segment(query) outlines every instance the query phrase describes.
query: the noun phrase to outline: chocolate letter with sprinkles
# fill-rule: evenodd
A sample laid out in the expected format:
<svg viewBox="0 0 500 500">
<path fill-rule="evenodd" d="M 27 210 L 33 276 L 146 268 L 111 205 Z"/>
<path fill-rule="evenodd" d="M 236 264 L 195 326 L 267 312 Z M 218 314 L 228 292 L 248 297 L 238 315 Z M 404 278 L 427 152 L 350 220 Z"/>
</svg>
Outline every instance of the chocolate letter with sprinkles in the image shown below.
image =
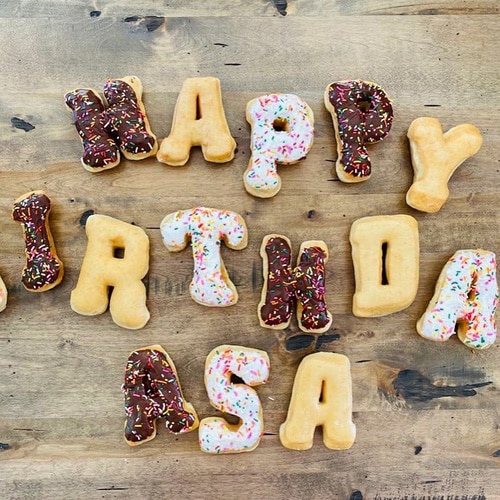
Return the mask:
<svg viewBox="0 0 500 500">
<path fill-rule="evenodd" d="M 126 418 L 124 435 L 126 442 L 131 446 L 135 446 L 151 440 L 156 436 L 156 420 L 163 417 L 166 422 L 166 427 L 169 432 L 176 434 L 187 433 L 197 428 L 199 423 L 195 408 L 184 399 L 181 387 L 174 363 L 163 348 L 159 344 L 139 349 L 131 353 L 126 366 L 125 379 L 122 389 L 124 396 Z"/>
<path fill-rule="evenodd" d="M 391 128 L 393 119 L 393 111 L 391 102 L 384 90 L 378 84 L 357 80 L 334 82 L 327 86 L 325 93 L 325 106 L 331 114 L 336 136 L 338 158 L 336 164 L 336 169 L 339 180 L 351 183 L 367 180 L 371 174 L 371 164 L 366 145 L 381 141 L 387 136 Z"/>
<path fill-rule="evenodd" d="M 110 79 L 106 81 L 104 88 L 104 96 L 109 106 L 105 112 L 107 129 L 117 142 L 123 155 L 130 160 L 139 160 L 155 155 L 158 147 L 156 136 L 152 133 L 142 100 L 143 87 L 139 78 L 135 76 L 130 76 L 120 79 Z"/>
<path fill-rule="evenodd" d="M 245 222 L 239 214 L 226 210 L 202 207 L 197 207 L 192 209 L 180 211 L 166 215 L 161 223 L 161 232 L 164 244 L 170 252 L 177 252 L 183 250 L 191 240 L 194 263 L 194 272 L 190 287 L 191 298 L 202 305 L 222 307 L 235 304 L 239 298 L 236 289 L 229 277 L 221 257 L 221 240 L 231 249 L 240 250 L 246 247 L 248 238 Z"/>
<path fill-rule="evenodd" d="M 81 160 L 84 168 L 92 172 L 98 172 L 118 166 L 120 159 L 120 151 L 128 160 L 138 160 L 155 155 L 158 147 L 157 139 L 151 130 L 142 99 L 143 88 L 140 79 L 135 76 L 128 76 L 120 79 L 108 79 L 104 87 L 104 95 L 108 105 L 107 110 L 97 92 L 90 89 L 77 89 L 66 93 L 64 97 L 67 107 L 72 111 L 75 125 L 82 141 L 84 152 Z"/>
<path fill-rule="evenodd" d="M 112 168 L 119 164 L 120 159 L 119 148 L 109 133 L 105 128 L 105 121 L 104 106 L 102 100 L 96 92 L 90 89 L 76 89 L 65 94 L 65 102 L 68 108 L 72 111 L 75 126 L 82 142 L 83 150 L 83 156 L 80 158 L 84 168 L 92 172 L 97 172 Z"/>
<path fill-rule="evenodd" d="M 26 263 L 22 275 L 22 282 L 27 291 L 40 292 L 48 290 L 56 286 L 62 281 L 64 270 L 62 261 L 58 258 L 49 225 L 49 215 L 51 208 L 51 201 L 43 191 L 34 191 L 24 194 L 15 200 L 12 215 L 13 219 L 21 223 L 25 239 L 25 247 Z"/>
<path fill-rule="evenodd" d="M 296 267 L 292 267 L 292 253 L 290 239 L 280 235 L 272 234 L 264 237 L 261 247 L 261 256 L 263 260 L 263 270 L 264 284 L 262 290 L 261 300 L 258 306 L 258 315 L 261 326 L 272 329 L 283 329 L 288 328 L 293 311 L 296 305 L 299 328 L 305 332 L 322 333 L 328 330 L 332 323 L 332 317 L 325 304 L 325 264 L 328 259 L 328 249 L 323 241 L 307 241 L 302 243 Z"/>
</svg>

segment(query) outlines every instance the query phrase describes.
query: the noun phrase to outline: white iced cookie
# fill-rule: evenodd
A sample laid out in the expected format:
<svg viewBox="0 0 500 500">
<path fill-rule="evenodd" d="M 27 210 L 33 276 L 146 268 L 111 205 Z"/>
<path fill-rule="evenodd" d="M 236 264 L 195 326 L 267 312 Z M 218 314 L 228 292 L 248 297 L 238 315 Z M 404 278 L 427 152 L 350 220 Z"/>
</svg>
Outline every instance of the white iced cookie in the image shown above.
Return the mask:
<svg viewBox="0 0 500 500">
<path fill-rule="evenodd" d="M 281 180 L 277 171 L 277 164 L 293 164 L 306 157 L 313 143 L 314 127 L 314 117 L 312 111 L 305 101 L 293 94 L 268 94 L 252 100 L 247 104 L 246 117 L 252 128 L 251 137 L 251 157 L 246 171 L 244 175 L 244 184 L 247 191 L 256 197 L 267 198 L 276 195 L 281 187 Z"/>
<path fill-rule="evenodd" d="M 455 253 L 444 266 L 436 284 L 435 292 L 426 311 L 417 323 L 417 330 L 420 335 L 430 340 L 439 341 L 447 340 L 456 333 L 461 341 L 466 345 L 475 349 L 484 349 L 490 347 L 495 341 L 497 332 L 495 318 L 495 314 L 498 302 L 498 285 L 496 275 L 496 258 L 493 252 L 482 250 L 460 250 Z"/>
<path fill-rule="evenodd" d="M 240 421 L 237 425 L 228 424 L 225 419 L 217 417 L 211 417 L 201 420 L 199 428 L 199 443 L 202 451 L 215 454 L 246 452 L 251 451 L 257 447 L 263 434 L 263 417 L 261 403 L 255 390 L 247 386 L 255 386 L 265 383 L 268 379 L 270 367 L 269 358 L 265 351 L 238 346 L 223 345 L 216 348 L 208 355 L 205 366 L 205 384 L 211 404 L 220 411 L 239 417 Z M 244 384 L 230 382 L 233 374 L 243 380 Z"/>
<path fill-rule="evenodd" d="M 183 250 L 191 240 L 194 263 L 193 278 L 190 285 L 191 297 L 198 303 L 208 306 L 227 306 L 235 304 L 239 298 L 235 287 L 229 277 L 221 257 L 221 240 L 231 249 L 240 250 L 246 247 L 248 239 L 246 226 L 242 217 L 235 212 L 203 207 L 191 208 L 166 215 L 160 225 L 163 242 L 169 251 L 176 252 Z"/>
<path fill-rule="evenodd" d="M 4 282 L 2 278 L 0 276 L 0 312 L 4 310 L 6 310 L 5 309 L 7 305 L 8 294 L 7 289 Z"/>
</svg>

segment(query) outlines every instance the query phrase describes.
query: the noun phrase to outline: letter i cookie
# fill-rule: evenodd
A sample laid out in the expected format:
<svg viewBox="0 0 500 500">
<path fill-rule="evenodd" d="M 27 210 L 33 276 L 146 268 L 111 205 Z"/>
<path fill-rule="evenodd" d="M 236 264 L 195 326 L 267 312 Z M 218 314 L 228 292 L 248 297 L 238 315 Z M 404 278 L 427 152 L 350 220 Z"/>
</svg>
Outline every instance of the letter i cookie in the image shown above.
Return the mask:
<svg viewBox="0 0 500 500">
<path fill-rule="evenodd" d="M 48 290 L 58 285 L 63 280 L 64 269 L 62 261 L 58 258 L 49 225 L 49 215 L 51 208 L 51 201 L 43 191 L 34 191 L 24 194 L 15 200 L 12 215 L 13 219 L 21 223 L 25 239 L 25 246 L 26 264 L 22 273 L 22 282 L 27 291 L 40 292 Z"/>
</svg>

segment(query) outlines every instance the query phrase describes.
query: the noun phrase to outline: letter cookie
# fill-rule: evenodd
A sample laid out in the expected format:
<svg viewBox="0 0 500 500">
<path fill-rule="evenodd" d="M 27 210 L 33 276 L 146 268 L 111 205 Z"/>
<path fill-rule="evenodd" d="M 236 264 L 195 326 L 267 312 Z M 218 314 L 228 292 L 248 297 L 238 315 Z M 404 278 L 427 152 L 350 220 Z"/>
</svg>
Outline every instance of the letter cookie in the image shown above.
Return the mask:
<svg viewBox="0 0 500 500">
<path fill-rule="evenodd" d="M 261 404 L 256 391 L 247 385 L 253 386 L 264 384 L 268 379 L 270 367 L 268 355 L 265 351 L 237 346 L 223 345 L 216 348 L 208 355 L 205 366 L 205 384 L 211 404 L 220 411 L 239 417 L 240 422 L 235 425 L 228 424 L 225 419 L 216 417 L 205 418 L 200 422 L 199 433 L 199 443 L 202 451 L 215 454 L 247 452 L 251 451 L 257 447 L 263 434 L 263 416 Z M 231 378 L 233 374 L 241 378 L 245 384 L 238 384 L 231 383 Z"/>
<path fill-rule="evenodd" d="M 156 436 L 156 421 L 160 418 L 165 418 L 168 431 L 175 434 L 186 433 L 196 429 L 199 423 L 195 409 L 191 404 L 185 401 L 174 364 L 164 349 L 159 344 L 139 349 L 131 353 L 126 366 L 125 379 L 122 389 L 124 394 L 126 418 L 124 435 L 127 442 L 130 446 L 135 446 L 151 440 Z"/>
<path fill-rule="evenodd" d="M 260 253 L 263 260 L 263 270 L 264 284 L 262 289 L 261 300 L 258 306 L 258 315 L 261 326 L 273 329 L 283 329 L 288 328 L 295 304 L 297 307 L 297 316 L 299 328 L 305 332 L 322 333 L 328 330 L 332 323 L 332 317 L 325 304 L 325 264 L 328 259 L 328 249 L 323 241 L 309 241 L 303 242 L 300 248 L 296 268 L 291 267 L 291 242 L 284 236 L 272 234 L 264 237 Z"/>
<path fill-rule="evenodd" d="M 1 312 L 6 309 L 8 297 L 8 292 L 4 282 L 2 278 L 0 276 L 0 312 Z"/>
<path fill-rule="evenodd" d="M 409 128 L 407 135 L 410 143 L 411 159 L 414 171 L 414 177 L 412 185 L 407 193 L 406 200 L 408 205 L 420 211 L 431 213 L 438 212 L 447 200 L 449 195 L 448 182 L 455 171 L 464 161 L 478 152 L 482 144 L 482 135 L 476 127 L 470 124 L 461 124 L 449 130 L 443 134 L 440 122 L 436 118 L 422 117 L 413 121 Z"/>
<path fill-rule="evenodd" d="M 393 119 L 393 111 L 391 102 L 384 90 L 378 84 L 357 80 L 351 80 L 331 83 L 325 90 L 325 106 L 331 114 L 336 136 L 338 158 L 336 164 L 336 170 L 339 180 L 349 183 L 360 182 L 368 179 L 371 174 L 371 163 L 366 145 L 381 141 L 389 134 Z"/>
<path fill-rule="evenodd" d="M 280 441 L 284 447 L 296 450 L 306 450 L 312 448 L 315 429 L 318 425 L 323 427 L 323 442 L 327 448 L 335 450 L 349 449 L 355 441 L 356 428 L 352 420 L 352 386 L 349 359 L 344 355 L 327 352 L 318 352 L 305 357 L 300 364 L 295 377 L 288 413 L 286 420 L 280 427 Z"/>
<path fill-rule="evenodd" d="M 120 160 L 119 148 L 105 127 L 106 120 L 104 104 L 98 94 L 94 91 L 90 89 L 76 89 L 64 95 L 66 105 L 72 111 L 75 126 L 82 142 L 83 152 L 81 159 L 84 168 L 92 172 L 97 172 L 115 167 L 119 164 Z"/>
<path fill-rule="evenodd" d="M 194 274 L 190 286 L 190 292 L 192 299 L 203 305 L 210 306 L 227 306 L 235 304 L 238 300 L 238 296 L 235 286 L 230 280 L 221 257 L 220 240 L 224 242 L 231 249 L 240 250 L 246 247 L 248 238 L 246 226 L 242 217 L 235 212 L 203 207 L 199 207 L 188 210 L 182 210 L 168 215 L 162 220 L 160 228 L 164 244 L 170 252 L 177 252 L 183 250 L 191 240 L 194 263 Z"/>
<path fill-rule="evenodd" d="M 206 161 L 218 163 L 228 162 L 233 159 L 236 143 L 231 134 L 226 119 L 223 106 L 219 79 L 212 77 L 187 78 L 179 94 L 174 114 L 170 135 L 162 141 L 157 156 L 158 161 L 174 166 L 181 166 L 187 164 L 192 146 L 201 146 L 202 152 Z"/>
<path fill-rule="evenodd" d="M 120 79 L 107 79 L 104 88 L 104 96 L 108 104 L 107 110 L 99 95 L 91 89 L 77 89 L 66 93 L 64 97 L 67 107 L 72 111 L 76 128 L 82 141 L 84 153 L 81 159 L 84 168 L 92 172 L 98 172 L 118 166 L 120 159 L 120 151 L 128 160 L 139 160 L 156 154 L 158 146 L 157 139 L 151 130 L 142 99 L 143 88 L 140 79 L 135 76 L 128 76 Z"/>
<path fill-rule="evenodd" d="M 405 309 L 414 301 L 418 289 L 419 273 L 419 244 L 418 223 L 413 217 L 405 215 L 390 215 L 366 217 L 356 220 L 352 225 L 350 235 L 354 268 L 356 289 L 353 299 L 353 314 L 359 317 L 375 317 L 387 315 Z"/>
<path fill-rule="evenodd" d="M 495 314 L 498 303 L 498 285 L 496 275 L 496 256 L 492 251 L 479 250 L 459 250 L 450 258 L 444 267 L 436 283 L 435 292 L 425 312 L 417 323 L 417 331 L 424 338 L 436 341 L 446 341 L 456 333 L 459 339 L 466 345 L 474 349 L 485 349 L 491 346 L 495 341 L 497 332 L 495 318 Z"/>
<path fill-rule="evenodd" d="M 71 308 L 79 314 L 91 316 L 102 314 L 109 307 L 113 321 L 120 326 L 129 329 L 141 329 L 148 321 L 150 316 L 146 304 L 146 289 L 142 281 L 149 269 L 149 238 L 141 228 L 104 215 L 92 215 L 87 219 L 86 228 L 88 243 L 76 288 L 71 293 Z M 108 302 L 108 287 L 113 287 L 111 297 Z"/>
<path fill-rule="evenodd" d="M 246 171 L 244 175 L 244 184 L 247 191 L 255 197 L 268 198 L 277 194 L 281 187 L 281 179 L 277 172 L 277 163 L 287 165 L 295 163 L 305 158 L 313 144 L 314 128 L 314 118 L 312 110 L 305 101 L 293 94 L 272 94 L 259 97 L 248 102 L 246 110 L 246 118 L 252 127 L 251 138 L 251 157 Z"/>
<path fill-rule="evenodd" d="M 13 219 L 21 223 L 25 240 L 25 248 L 26 264 L 22 273 L 22 282 L 26 290 L 33 292 L 42 292 L 55 287 L 62 281 L 64 273 L 64 265 L 57 255 L 49 224 L 49 215 L 51 208 L 51 201 L 43 191 L 32 191 L 21 196 L 15 200 L 12 215 Z"/>
</svg>

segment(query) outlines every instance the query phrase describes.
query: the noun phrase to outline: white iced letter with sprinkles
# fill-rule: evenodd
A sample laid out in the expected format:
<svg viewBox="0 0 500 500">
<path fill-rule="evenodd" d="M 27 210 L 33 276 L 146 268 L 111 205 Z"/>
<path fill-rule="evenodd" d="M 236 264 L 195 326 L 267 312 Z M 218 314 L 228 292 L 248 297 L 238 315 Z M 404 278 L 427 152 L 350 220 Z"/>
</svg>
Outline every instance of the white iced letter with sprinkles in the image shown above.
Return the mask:
<svg viewBox="0 0 500 500">
<path fill-rule="evenodd" d="M 354 442 L 357 429 L 352 421 L 352 385 L 349 359 L 344 355 L 328 352 L 318 352 L 305 357 L 300 364 L 296 374 L 286 421 L 280 427 L 280 439 L 283 446 L 290 449 L 299 450 L 306 450 L 312 448 L 315 429 L 318 425 L 323 427 L 323 440 L 326 447 L 335 450 L 342 450 L 350 448 Z"/>
<path fill-rule="evenodd" d="M 417 323 L 417 331 L 424 338 L 436 341 L 446 341 L 456 333 L 461 341 L 469 347 L 476 349 L 484 349 L 490 347 L 495 341 L 497 332 L 495 318 L 495 314 L 498 303 L 498 285 L 496 275 L 496 257 L 493 252 L 482 250 L 458 250 L 446 263 L 436 283 L 435 293 L 428 306 L 426 311 Z"/>
<path fill-rule="evenodd" d="M 263 414 L 260 400 L 255 390 L 247 386 L 255 386 L 265 383 L 268 379 L 270 367 L 269 357 L 265 351 L 238 346 L 223 345 L 216 348 L 208 355 L 205 366 L 205 384 L 211 404 L 218 410 L 239 417 L 240 423 L 231 425 L 225 419 L 218 417 L 211 417 L 201 420 L 199 428 L 199 443 L 202 451 L 215 454 L 247 452 L 251 451 L 257 447 L 263 434 Z M 233 374 L 243 380 L 244 384 L 230 382 Z"/>
<path fill-rule="evenodd" d="M 268 94 L 252 100 L 247 104 L 246 117 L 252 128 L 251 137 L 251 157 L 246 171 L 244 175 L 244 184 L 247 191 L 254 196 L 264 198 L 271 197 L 278 193 L 281 187 L 281 180 L 277 172 L 277 163 L 284 164 L 292 164 L 306 157 L 313 143 L 314 127 L 314 119 L 313 112 L 304 100 L 294 94 Z"/>
<path fill-rule="evenodd" d="M 201 207 L 197 207 L 192 209 L 184 210 L 169 214 L 162 220 L 160 227 L 163 241 L 169 251 L 176 252 L 183 250 L 191 240 L 194 263 L 193 278 L 190 285 L 190 292 L 192 299 L 203 305 L 210 306 L 227 306 L 235 304 L 238 299 L 236 288 L 229 278 L 221 256 L 221 240 L 231 249 L 239 250 L 246 247 L 248 239 L 246 226 L 242 216 L 232 211 Z"/>
</svg>

